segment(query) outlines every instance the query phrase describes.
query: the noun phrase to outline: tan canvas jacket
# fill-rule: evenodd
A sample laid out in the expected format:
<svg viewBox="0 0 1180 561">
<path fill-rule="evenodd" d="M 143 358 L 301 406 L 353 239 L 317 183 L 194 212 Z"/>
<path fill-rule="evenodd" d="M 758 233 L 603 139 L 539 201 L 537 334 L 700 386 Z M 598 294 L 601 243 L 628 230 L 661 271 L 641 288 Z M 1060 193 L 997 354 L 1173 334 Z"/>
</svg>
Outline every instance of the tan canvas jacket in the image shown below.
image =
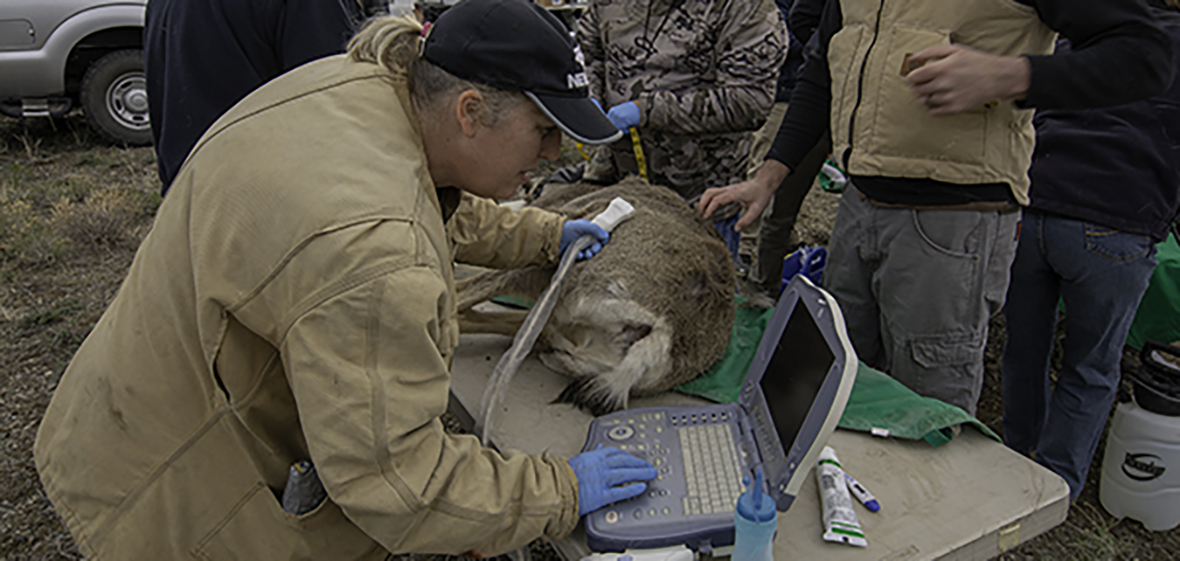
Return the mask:
<svg viewBox="0 0 1180 561">
<path fill-rule="evenodd" d="M 839 0 L 843 17 L 842 29 L 830 40 L 828 51 L 832 93 L 832 128 L 833 154 L 842 154 L 852 145 L 847 170 L 854 175 L 929 179 L 958 184 L 1008 183 L 1018 203 L 1028 204 L 1028 170 L 1036 137 L 1032 125 L 1033 111 L 1018 108 L 1012 101 L 996 101 L 952 116 L 931 116 L 925 104 L 915 96 L 901 69 L 906 56 L 936 45 L 959 44 L 1000 56 L 1051 54 L 1056 34 L 1040 20 L 1034 8 L 1011 0 L 914 0 L 893 3 L 876 0 Z"/>
<path fill-rule="evenodd" d="M 215 123 L 194 149 L 170 191 L 118 294 L 77 353 L 48 408 L 35 445 L 36 464 L 49 497 L 89 559 L 378 559 L 391 552 L 498 553 L 521 546 L 543 534 L 564 535 L 577 521 L 576 479 L 565 459 L 484 450 L 473 436 L 448 436 L 438 420 L 448 402 L 449 366 L 458 335 L 451 258 L 503 268 L 553 262 L 557 256 L 562 217 L 534 210 L 516 213 L 450 189 L 436 190 L 431 180 L 404 81 L 372 66 L 334 56 L 302 67 L 259 89 Z M 294 516 L 282 511 L 277 498 L 292 460 L 312 458 L 331 498 L 309 514 Z M 456 208 L 450 232 L 444 229 L 444 216 Z"/>
<path fill-rule="evenodd" d="M 577 27 L 577 39 L 585 57 L 591 92 L 607 108 L 634 100 L 642 111 L 639 132 L 651 182 L 672 188 L 689 201 L 710 187 L 720 187 L 743 180 L 754 132 L 764 123 L 774 102 L 778 72 L 787 54 L 787 33 L 774 0 L 591 0 Z M 638 171 L 631 138 L 625 134 L 621 140 L 602 148 L 587 172 L 589 179 L 609 182 Z"/>
</svg>

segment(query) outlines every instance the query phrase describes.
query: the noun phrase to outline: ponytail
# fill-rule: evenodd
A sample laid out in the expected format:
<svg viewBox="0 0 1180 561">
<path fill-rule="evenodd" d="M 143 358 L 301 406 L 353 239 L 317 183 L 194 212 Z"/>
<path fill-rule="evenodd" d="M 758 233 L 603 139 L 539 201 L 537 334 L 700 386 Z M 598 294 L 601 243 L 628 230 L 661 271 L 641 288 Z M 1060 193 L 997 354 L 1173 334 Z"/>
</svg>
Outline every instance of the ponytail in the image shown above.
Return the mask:
<svg viewBox="0 0 1180 561">
<path fill-rule="evenodd" d="M 422 24 L 411 15 L 378 17 L 371 20 L 351 39 L 348 45 L 348 53 L 351 59 L 358 62 L 367 62 L 380 65 L 393 74 L 407 75 L 418 56 L 419 46 L 422 40 Z"/>
</svg>

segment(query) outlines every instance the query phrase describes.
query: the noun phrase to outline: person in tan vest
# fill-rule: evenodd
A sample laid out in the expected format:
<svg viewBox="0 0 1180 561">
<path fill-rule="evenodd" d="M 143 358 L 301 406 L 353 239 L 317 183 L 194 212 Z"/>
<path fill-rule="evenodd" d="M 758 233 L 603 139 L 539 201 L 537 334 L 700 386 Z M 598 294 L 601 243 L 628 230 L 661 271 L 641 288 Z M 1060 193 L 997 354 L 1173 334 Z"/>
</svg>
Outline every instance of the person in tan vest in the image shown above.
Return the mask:
<svg viewBox="0 0 1180 561">
<path fill-rule="evenodd" d="M 736 228 L 748 224 L 825 131 L 830 131 L 834 155 L 850 177 L 833 227 L 824 281 L 844 311 L 850 337 L 861 360 L 892 375 L 919 394 L 940 399 L 974 414 L 983 379 L 983 357 L 989 318 L 1002 307 L 1016 244 L 1020 206 L 1028 204 L 1028 171 L 1034 143 L 1032 108 L 1076 108 L 1118 105 L 1160 93 L 1171 83 L 1171 39 L 1152 18 L 1143 0 L 829 0 L 809 46 L 803 72 L 768 158 L 752 180 L 705 192 L 699 205 L 706 217 L 723 204 L 739 201 L 746 210 Z M 1057 32 L 1079 48 L 1068 54 L 1051 54 Z"/>
<path fill-rule="evenodd" d="M 570 241 L 588 233 L 599 240 L 581 256 L 590 257 L 608 238 L 596 225 L 537 210 L 512 211 L 489 200 L 510 197 L 541 158 L 556 159 L 562 131 L 590 144 L 613 141 L 620 134 L 588 97 L 572 40 L 559 20 L 528 0 L 469 0 L 447 10 L 426 36 L 413 18 L 375 19 L 351 41 L 348 53 L 309 63 L 264 85 L 228 111 L 201 137 L 175 179 L 121 289 L 69 365 L 40 426 L 33 455 L 46 493 L 88 559 L 380 559 L 403 552 L 491 555 L 519 548 L 539 536 L 565 536 L 585 512 L 641 493 L 656 471 L 648 463 L 612 447 L 567 458 L 484 449 L 474 436 L 447 434 L 440 419 L 448 404 L 449 367 L 458 338 L 453 260 L 500 268 L 553 264 Z M 296 478 L 313 483 L 299 492 L 283 491 Z"/>
</svg>

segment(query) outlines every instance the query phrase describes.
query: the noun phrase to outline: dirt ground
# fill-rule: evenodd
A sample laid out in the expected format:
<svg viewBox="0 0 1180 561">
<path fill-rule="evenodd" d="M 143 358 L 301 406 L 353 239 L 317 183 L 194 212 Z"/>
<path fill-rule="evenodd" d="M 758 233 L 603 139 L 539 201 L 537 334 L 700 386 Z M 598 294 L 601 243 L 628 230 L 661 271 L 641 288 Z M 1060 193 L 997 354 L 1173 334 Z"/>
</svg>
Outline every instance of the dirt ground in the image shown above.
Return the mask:
<svg viewBox="0 0 1180 561">
<path fill-rule="evenodd" d="M 114 295 L 160 201 L 154 154 L 150 148 L 130 149 L 103 144 L 76 113 L 60 119 L 17 120 L 0 117 L 0 443 L 0 557 L 9 560 L 82 558 L 41 489 L 31 451 L 39 421 L 69 360 Z M 1137 521 L 1112 519 L 1098 503 L 1097 487 L 1103 448 L 1099 445 L 1088 486 L 1072 507 L 1065 523 L 999 557 L 1004 560 L 1060 559 L 1119 560 L 1180 560 L 1180 528 L 1165 532 L 1149 532 Z M 999 390 L 998 359 L 1004 336 L 1002 319 L 993 320 L 986 361 L 987 377 L 979 410 L 980 419 L 999 434 L 1002 409 Z M 806 200 L 797 229 L 801 240 L 810 244 L 826 244 L 838 198 L 816 190 Z M 534 559 L 554 559 L 552 551 L 538 541 L 533 547 Z"/>
</svg>

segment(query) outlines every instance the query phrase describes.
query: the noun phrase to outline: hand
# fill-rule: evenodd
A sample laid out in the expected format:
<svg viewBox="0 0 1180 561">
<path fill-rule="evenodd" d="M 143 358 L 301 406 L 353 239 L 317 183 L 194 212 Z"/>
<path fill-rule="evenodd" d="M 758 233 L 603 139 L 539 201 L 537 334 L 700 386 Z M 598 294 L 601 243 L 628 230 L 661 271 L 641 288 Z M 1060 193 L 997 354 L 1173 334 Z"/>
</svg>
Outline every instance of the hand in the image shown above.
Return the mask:
<svg viewBox="0 0 1180 561">
<path fill-rule="evenodd" d="M 755 217 L 760 216 L 784 178 L 790 173 L 790 169 L 777 160 L 766 160 L 753 179 L 721 188 L 712 188 L 705 191 L 697 205 L 704 218 L 709 218 L 720 206 L 737 201 L 744 209 L 742 215 L 734 226 L 734 230 L 739 232 L 753 221 Z"/>
<path fill-rule="evenodd" d="M 579 516 L 592 512 L 606 505 L 640 495 L 646 490 L 646 484 L 641 482 L 656 478 L 658 472 L 650 463 L 616 448 L 603 448 L 600 444 L 597 449 L 576 455 L 568 460 L 577 478 L 578 490 L 578 506 Z"/>
<path fill-rule="evenodd" d="M 906 76 L 916 95 L 928 106 L 931 115 L 950 115 L 977 108 L 999 99 L 1021 99 L 1026 95 L 1031 79 L 1031 66 L 1026 58 L 994 55 L 960 45 L 943 45 L 926 49 L 910 57 L 911 61 L 920 66 Z"/>
<path fill-rule="evenodd" d="M 633 101 L 629 101 L 612 107 L 607 114 L 608 119 L 621 131 L 625 134 L 628 134 L 630 128 L 639 125 L 641 117 L 640 110 L 637 104 Z"/>
<path fill-rule="evenodd" d="M 598 240 L 578 254 L 578 260 L 588 259 L 599 252 L 610 237 L 609 233 L 589 220 L 583 219 L 578 219 L 564 222 L 559 248 L 559 253 L 563 253 L 571 244 L 583 235 L 592 235 Z"/>
</svg>

